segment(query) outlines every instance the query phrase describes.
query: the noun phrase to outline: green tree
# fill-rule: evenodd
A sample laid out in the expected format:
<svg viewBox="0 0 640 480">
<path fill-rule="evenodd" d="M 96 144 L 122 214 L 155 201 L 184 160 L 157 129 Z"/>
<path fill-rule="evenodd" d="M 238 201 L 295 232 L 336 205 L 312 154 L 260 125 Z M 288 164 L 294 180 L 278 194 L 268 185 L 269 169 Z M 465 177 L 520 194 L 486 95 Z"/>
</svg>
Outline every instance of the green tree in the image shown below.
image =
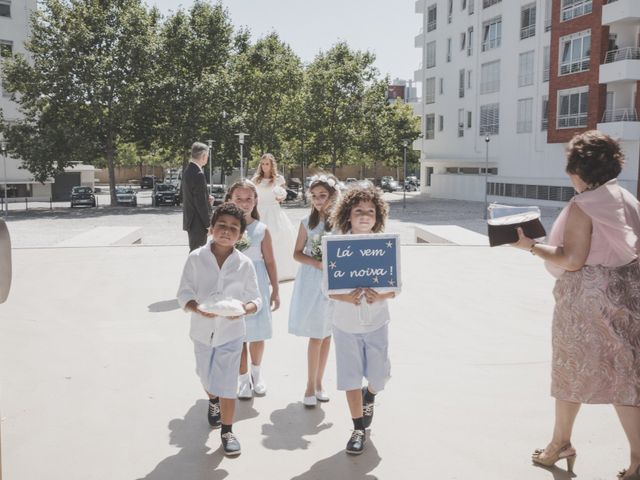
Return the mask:
<svg viewBox="0 0 640 480">
<path fill-rule="evenodd" d="M 3 67 L 7 87 L 25 117 L 16 123 L 2 125 L 11 153 L 21 159 L 37 180 L 42 181 L 76 162 L 88 162 L 96 158 L 104 158 L 108 167 L 112 201 L 115 206 L 115 156 L 118 142 L 130 140 L 134 131 L 134 121 L 146 88 L 150 85 L 159 14 L 155 9 L 147 10 L 140 0 L 112 0 L 107 2 L 96 0 L 43 0 L 33 17 L 31 27 L 32 35 L 26 46 L 31 62 L 20 54 L 8 60 Z"/>
<path fill-rule="evenodd" d="M 304 109 L 309 119 L 309 129 L 312 133 L 309 143 L 309 152 L 317 166 L 330 166 L 334 174 L 337 165 L 353 163 L 358 160 L 359 152 L 358 144 L 364 112 L 363 105 L 366 91 L 375 78 L 377 72 L 373 65 L 374 55 L 367 52 L 352 51 L 345 42 L 337 44 L 326 53 L 321 52 L 308 67 L 305 85 L 306 92 Z"/>
</svg>

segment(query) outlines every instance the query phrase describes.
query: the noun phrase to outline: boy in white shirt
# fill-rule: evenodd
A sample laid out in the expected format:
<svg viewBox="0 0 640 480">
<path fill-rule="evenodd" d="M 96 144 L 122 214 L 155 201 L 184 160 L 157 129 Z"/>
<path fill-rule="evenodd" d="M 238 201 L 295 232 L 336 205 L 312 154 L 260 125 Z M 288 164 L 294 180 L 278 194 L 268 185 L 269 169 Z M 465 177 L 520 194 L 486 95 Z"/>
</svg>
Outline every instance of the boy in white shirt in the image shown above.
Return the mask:
<svg viewBox="0 0 640 480">
<path fill-rule="evenodd" d="M 196 359 L 196 371 L 209 398 L 208 421 L 213 428 L 222 427 L 221 437 L 224 453 L 230 457 L 241 453 L 240 445 L 232 430 L 237 388 L 237 376 L 245 331 L 244 315 L 255 313 L 260 309 L 262 303 L 254 267 L 251 260 L 234 248 L 236 242 L 240 239 L 246 228 L 245 213 L 233 204 L 223 204 L 217 208 L 211 219 L 209 231 L 212 239 L 203 246 L 191 252 L 185 264 L 177 296 L 179 303 L 184 310 L 191 312 L 190 336 L 193 341 Z M 212 302 L 230 298 L 242 302 L 243 315 L 226 317 L 203 311 L 199 306 L 204 302 Z"/>
</svg>

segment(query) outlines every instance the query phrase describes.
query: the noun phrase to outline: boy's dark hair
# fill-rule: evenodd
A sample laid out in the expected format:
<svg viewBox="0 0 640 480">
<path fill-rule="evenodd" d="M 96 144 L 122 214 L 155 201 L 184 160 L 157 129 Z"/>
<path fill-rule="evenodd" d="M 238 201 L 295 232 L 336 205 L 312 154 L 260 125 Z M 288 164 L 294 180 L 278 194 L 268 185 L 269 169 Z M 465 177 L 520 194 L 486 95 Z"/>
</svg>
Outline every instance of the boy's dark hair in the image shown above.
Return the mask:
<svg viewBox="0 0 640 480">
<path fill-rule="evenodd" d="M 251 217 L 256 220 L 260 220 L 259 213 L 257 207 L 258 201 L 258 197 L 257 190 L 254 183 L 247 179 L 241 179 L 233 184 L 229 189 L 224 198 L 225 202 L 231 202 L 231 198 L 234 191 L 238 188 L 246 188 L 250 189 L 253 193 L 255 201 L 254 207 L 251 213 Z"/>
<path fill-rule="evenodd" d="M 590 187 L 595 188 L 619 176 L 624 162 L 624 155 L 618 142 L 614 140 L 609 136 L 597 130 L 592 130 L 574 136 L 569 143 L 567 150 L 567 161 L 566 172 L 577 175 Z"/>
<path fill-rule="evenodd" d="M 232 203 L 223 203 L 215 210 L 211 218 L 210 226 L 213 227 L 218 220 L 222 215 L 228 215 L 233 217 L 239 220 L 241 225 L 240 234 L 242 235 L 246 228 L 246 221 L 244 217 L 244 212 L 238 207 Z"/>
<path fill-rule="evenodd" d="M 361 202 L 371 201 L 374 205 L 376 210 L 376 221 L 372 230 L 373 233 L 378 233 L 384 231 L 385 223 L 388 213 L 388 204 L 383 200 L 381 191 L 372 185 L 360 185 L 349 189 L 341 199 L 332 214 L 331 224 L 343 235 L 351 230 L 350 217 L 352 209 Z"/>
</svg>

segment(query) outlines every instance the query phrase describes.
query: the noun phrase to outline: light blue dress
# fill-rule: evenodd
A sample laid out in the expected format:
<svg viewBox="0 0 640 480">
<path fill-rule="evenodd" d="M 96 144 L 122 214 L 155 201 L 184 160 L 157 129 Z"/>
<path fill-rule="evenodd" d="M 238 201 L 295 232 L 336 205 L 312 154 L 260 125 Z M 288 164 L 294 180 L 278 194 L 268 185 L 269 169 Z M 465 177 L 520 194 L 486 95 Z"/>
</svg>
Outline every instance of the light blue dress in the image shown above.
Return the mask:
<svg viewBox="0 0 640 480">
<path fill-rule="evenodd" d="M 321 291 L 322 271 L 307 264 L 300 264 L 295 280 L 290 309 L 288 325 L 289 333 L 299 336 L 321 339 L 331 336 L 331 321 L 328 310 L 329 300 Z M 309 230 L 309 216 L 301 221 L 307 233 L 307 240 L 304 250 L 305 254 L 310 255 L 314 236 L 319 236 L 325 234 L 323 220 L 312 230 Z"/>
<path fill-rule="evenodd" d="M 267 225 L 255 219 L 251 224 L 247 225 L 246 231 L 250 241 L 250 246 L 242 252 L 244 254 L 252 260 L 257 275 L 258 285 L 262 300 L 262 307 L 259 312 L 253 315 L 249 315 L 245 317 L 246 329 L 245 342 L 252 342 L 266 340 L 272 338 L 272 321 L 270 305 L 270 283 L 261 248 L 267 227 Z"/>
</svg>

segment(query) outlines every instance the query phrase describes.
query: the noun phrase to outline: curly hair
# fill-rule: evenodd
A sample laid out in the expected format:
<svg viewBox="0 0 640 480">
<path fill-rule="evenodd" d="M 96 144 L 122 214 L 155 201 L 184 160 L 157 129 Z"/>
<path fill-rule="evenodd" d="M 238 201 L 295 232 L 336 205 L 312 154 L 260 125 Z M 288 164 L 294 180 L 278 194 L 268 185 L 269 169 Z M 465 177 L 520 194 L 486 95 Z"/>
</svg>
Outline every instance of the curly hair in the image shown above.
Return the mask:
<svg viewBox="0 0 640 480">
<path fill-rule="evenodd" d="M 360 203 L 369 201 L 372 202 L 376 210 L 376 220 L 372 232 L 377 233 L 384 231 L 385 224 L 388 214 L 388 206 L 382 197 L 382 192 L 377 188 L 370 185 L 359 185 L 349 189 L 339 202 L 337 206 L 332 213 L 331 220 L 332 225 L 343 235 L 351 230 L 350 218 L 352 209 Z"/>
<path fill-rule="evenodd" d="M 319 186 L 325 189 L 329 195 L 329 199 L 326 201 L 330 203 L 325 210 L 325 221 L 324 230 L 328 232 L 332 230 L 332 225 L 331 218 L 332 205 L 338 197 L 338 188 L 337 190 L 338 181 L 336 177 L 330 174 L 326 175 L 326 174 L 312 180 L 307 191 L 308 198 L 311 199 L 311 190 Z M 309 219 L 309 228 L 313 229 L 320 223 L 320 214 L 312 204 Z"/>
<path fill-rule="evenodd" d="M 241 225 L 240 234 L 242 235 L 246 228 L 246 222 L 243 211 L 233 203 L 224 203 L 216 209 L 211 218 L 210 226 L 213 227 L 222 215 L 228 215 L 233 217 L 239 220 Z"/>
<path fill-rule="evenodd" d="M 225 196 L 225 202 L 231 202 L 232 196 L 234 191 L 239 188 L 246 188 L 251 190 L 254 196 L 255 204 L 250 216 L 256 220 L 260 220 L 259 213 L 257 207 L 258 201 L 258 197 L 257 190 L 253 182 L 245 178 L 238 181 L 233 184 L 229 189 Z"/>
<path fill-rule="evenodd" d="M 258 164 L 258 167 L 252 179 L 252 181 L 259 184 L 262 180 L 266 178 L 262 169 L 261 164 L 262 160 L 267 159 L 270 161 L 271 167 L 271 176 L 269 179 L 269 183 L 273 184 L 275 180 L 278 175 L 277 168 L 277 164 L 274 155 L 270 153 L 266 153 L 262 155 Z"/>
<path fill-rule="evenodd" d="M 597 130 L 591 130 L 574 136 L 568 145 L 566 154 L 567 160 L 566 173 L 578 175 L 591 189 L 599 186 L 615 178 L 620 174 L 624 161 L 624 155 L 618 142 L 614 140 L 609 136 Z"/>
</svg>

